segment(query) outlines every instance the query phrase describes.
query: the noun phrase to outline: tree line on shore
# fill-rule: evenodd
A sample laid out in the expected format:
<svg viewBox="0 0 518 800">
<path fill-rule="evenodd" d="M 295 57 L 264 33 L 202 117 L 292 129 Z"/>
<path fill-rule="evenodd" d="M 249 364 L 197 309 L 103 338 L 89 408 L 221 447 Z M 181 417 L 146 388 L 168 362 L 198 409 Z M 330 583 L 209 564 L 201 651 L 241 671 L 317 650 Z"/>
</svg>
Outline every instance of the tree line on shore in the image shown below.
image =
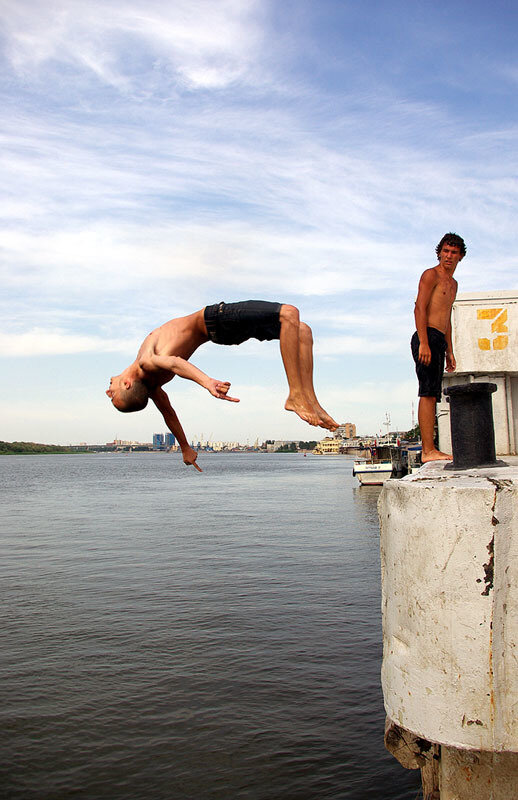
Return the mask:
<svg viewBox="0 0 518 800">
<path fill-rule="evenodd" d="M 285 444 L 277 448 L 276 452 L 296 452 L 306 450 L 313 450 L 317 445 L 317 441 L 307 441 L 309 442 L 299 441 L 298 443 L 293 441 Z"/>
<path fill-rule="evenodd" d="M 77 448 L 50 444 L 42 444 L 31 442 L 12 442 L 0 441 L 0 455 L 23 454 L 36 454 L 75 453 L 79 452 Z"/>
<path fill-rule="evenodd" d="M 88 452 L 88 448 L 81 449 L 76 446 L 72 447 L 49 444 L 43 444 L 32 442 L 23 442 L 18 441 L 12 442 L 0 441 L 0 455 L 27 454 L 52 454 Z M 312 450 L 317 446 L 317 441 L 310 441 L 306 442 L 300 441 L 299 443 L 291 442 L 280 447 L 276 452 L 297 452 L 301 450 Z"/>
</svg>

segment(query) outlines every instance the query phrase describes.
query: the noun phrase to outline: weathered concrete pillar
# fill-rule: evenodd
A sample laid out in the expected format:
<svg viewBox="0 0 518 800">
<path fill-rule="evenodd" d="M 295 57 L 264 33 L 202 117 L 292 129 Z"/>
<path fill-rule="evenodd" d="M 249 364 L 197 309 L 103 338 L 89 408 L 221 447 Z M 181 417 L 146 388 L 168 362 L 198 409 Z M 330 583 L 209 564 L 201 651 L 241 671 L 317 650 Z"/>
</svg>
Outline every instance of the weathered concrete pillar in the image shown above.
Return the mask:
<svg viewBox="0 0 518 800">
<path fill-rule="evenodd" d="M 440 760 L 440 800 L 513 800 L 517 797 L 518 753 L 477 751 L 464 750 L 442 746 Z"/>
<path fill-rule="evenodd" d="M 386 734 L 387 747 L 407 759 L 406 766 L 422 767 L 425 797 L 448 800 L 509 800 L 518 796 L 518 576 L 518 459 L 508 466 L 480 469 L 448 470 L 439 462 L 426 464 L 418 473 L 386 483 L 380 496 L 383 624 L 384 650 L 382 681 L 386 711 L 390 722 Z"/>
</svg>

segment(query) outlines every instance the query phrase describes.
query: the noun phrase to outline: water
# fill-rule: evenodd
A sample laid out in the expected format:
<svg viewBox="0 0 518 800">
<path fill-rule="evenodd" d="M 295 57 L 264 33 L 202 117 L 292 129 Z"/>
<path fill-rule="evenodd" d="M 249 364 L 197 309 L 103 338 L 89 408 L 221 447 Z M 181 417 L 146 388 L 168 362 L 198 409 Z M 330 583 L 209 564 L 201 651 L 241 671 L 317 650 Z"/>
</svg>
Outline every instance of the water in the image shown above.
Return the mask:
<svg viewBox="0 0 518 800">
<path fill-rule="evenodd" d="M 177 455 L 147 453 L 0 457 L 0 486 L 2 490 L 0 673 L 0 798 L 11 800 L 298 800 L 414 800 L 419 794 L 419 773 L 405 771 L 383 748 L 384 715 L 379 679 L 381 651 L 377 487 L 358 487 L 346 459 L 295 455 L 227 454 L 200 456 L 203 475 L 184 467 Z"/>
</svg>

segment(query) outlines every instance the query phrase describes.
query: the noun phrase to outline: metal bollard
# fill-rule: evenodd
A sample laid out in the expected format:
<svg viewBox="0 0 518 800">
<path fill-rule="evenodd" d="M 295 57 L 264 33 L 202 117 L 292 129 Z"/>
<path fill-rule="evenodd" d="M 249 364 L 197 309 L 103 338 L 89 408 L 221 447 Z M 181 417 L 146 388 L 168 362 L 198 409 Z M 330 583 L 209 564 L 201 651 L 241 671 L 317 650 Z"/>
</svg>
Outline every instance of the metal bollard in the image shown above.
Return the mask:
<svg viewBox="0 0 518 800">
<path fill-rule="evenodd" d="M 496 383 L 476 382 L 450 386 L 443 391 L 450 405 L 450 416 L 453 462 L 445 466 L 445 469 L 461 469 L 502 466 L 507 466 L 504 462 L 496 459 L 494 427 L 491 394 L 497 390 Z"/>
</svg>

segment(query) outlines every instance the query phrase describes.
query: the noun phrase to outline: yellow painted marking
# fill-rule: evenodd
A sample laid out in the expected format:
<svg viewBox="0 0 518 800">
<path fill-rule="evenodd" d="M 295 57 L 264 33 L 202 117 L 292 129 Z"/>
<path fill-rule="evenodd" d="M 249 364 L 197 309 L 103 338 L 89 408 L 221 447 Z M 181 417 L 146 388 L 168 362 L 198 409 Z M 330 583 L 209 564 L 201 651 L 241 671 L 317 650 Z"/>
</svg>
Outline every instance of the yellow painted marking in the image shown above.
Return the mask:
<svg viewBox="0 0 518 800">
<path fill-rule="evenodd" d="M 491 329 L 492 332 L 505 333 L 509 331 L 506 324 L 508 315 L 507 309 L 505 309 L 502 314 L 499 315 L 492 324 Z"/>
<path fill-rule="evenodd" d="M 500 334 L 490 339 L 485 337 L 478 339 L 478 345 L 479 349 L 486 351 L 491 349 L 498 350 L 506 349 L 508 345 L 508 336 L 502 334 L 508 333 L 508 328 L 507 324 L 508 318 L 508 309 L 498 308 L 477 309 L 477 319 L 491 321 L 491 333 L 496 334 Z"/>
<path fill-rule="evenodd" d="M 502 350 L 508 347 L 508 336 L 501 335 L 496 337 L 493 341 L 493 349 L 498 350 Z"/>
<path fill-rule="evenodd" d="M 503 310 L 500 308 L 493 308 L 489 309 L 477 309 L 477 317 L 479 320 L 483 319 L 490 320 L 495 318 Z"/>
</svg>

